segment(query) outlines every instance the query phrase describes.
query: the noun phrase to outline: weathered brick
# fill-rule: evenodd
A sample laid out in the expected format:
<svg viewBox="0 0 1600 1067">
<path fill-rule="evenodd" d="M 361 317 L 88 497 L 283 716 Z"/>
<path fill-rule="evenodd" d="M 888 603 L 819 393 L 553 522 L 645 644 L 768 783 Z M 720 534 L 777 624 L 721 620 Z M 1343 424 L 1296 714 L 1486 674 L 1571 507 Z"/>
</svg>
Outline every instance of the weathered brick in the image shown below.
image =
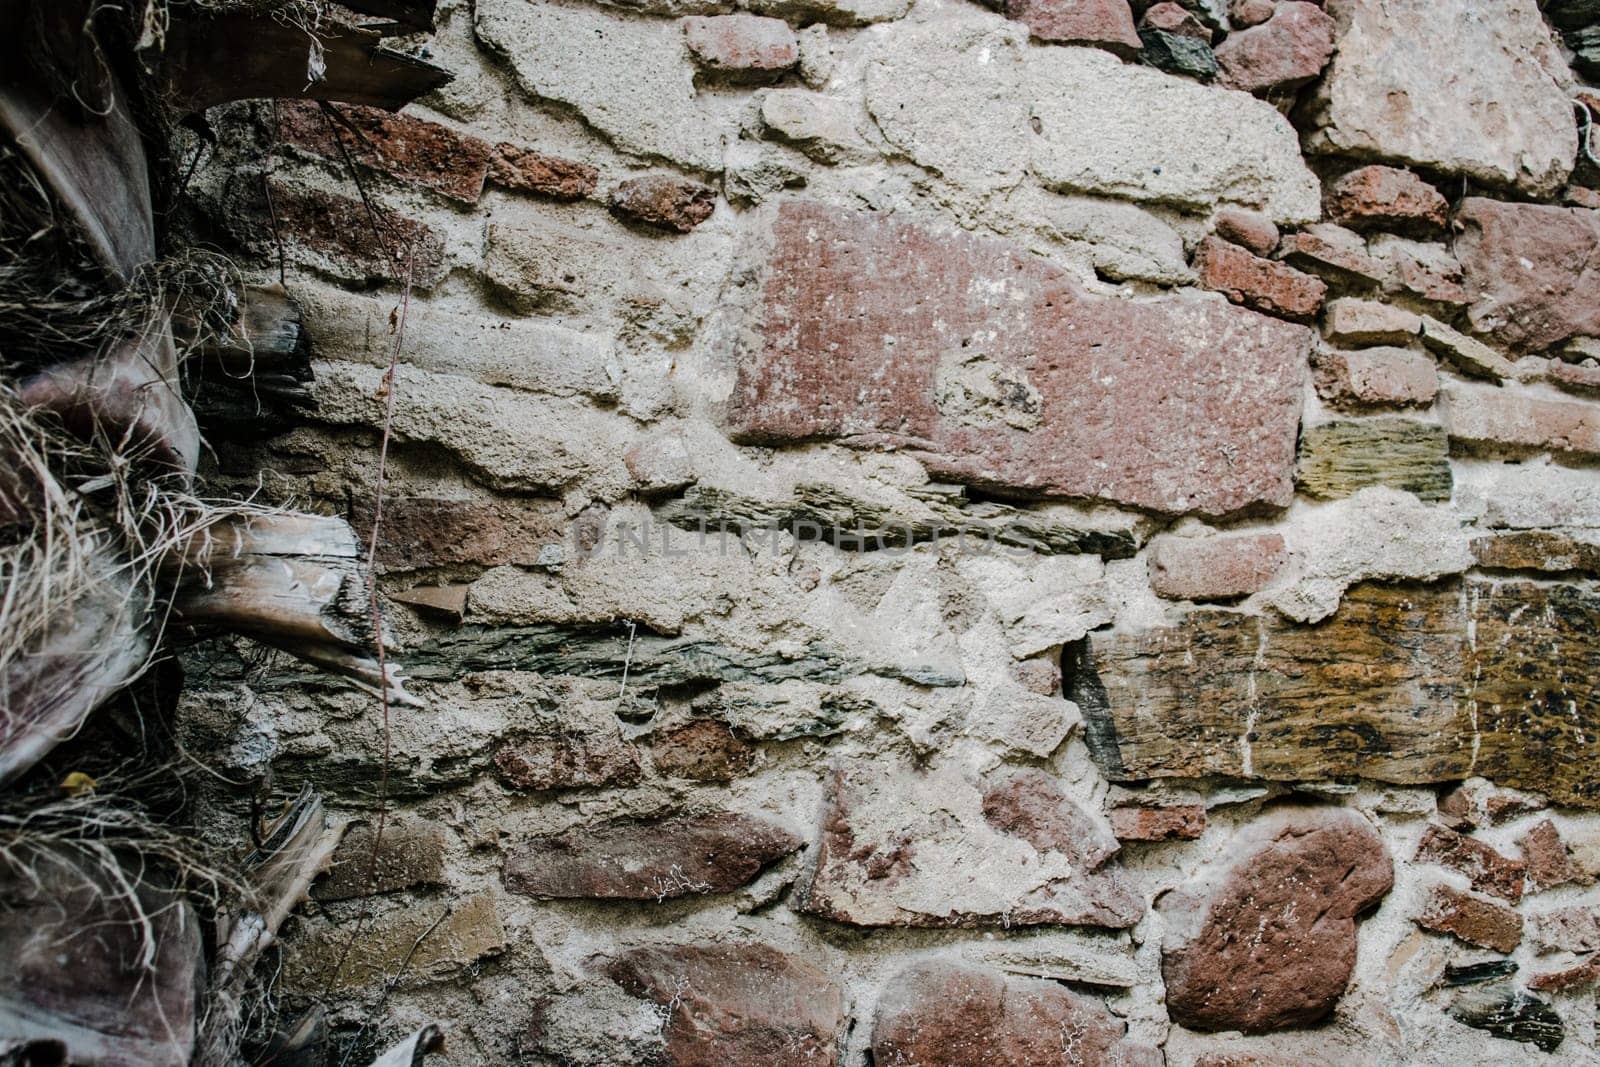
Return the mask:
<svg viewBox="0 0 1600 1067">
<path fill-rule="evenodd" d="M 529 192 L 564 200 L 583 199 L 593 194 L 597 186 L 599 173 L 596 168 L 583 163 L 543 154 L 522 146 L 503 142 L 495 145 L 488 175 L 492 183 L 514 191 Z"/>
<path fill-rule="evenodd" d="M 585 733 L 537 736 L 504 744 L 495 754 L 494 763 L 501 778 L 512 788 L 531 791 L 623 785 L 637 783 L 642 773 L 637 750 L 616 733 L 598 734 Z"/>
<path fill-rule="evenodd" d="M 1271 17 L 1264 23 L 1232 33 L 1216 49 L 1221 84 L 1248 92 L 1274 92 L 1292 90 L 1316 78 L 1333 55 L 1335 22 L 1315 3 L 1286 0 L 1278 4 Z"/>
<path fill-rule="evenodd" d="M 1449 362 L 1464 374 L 1493 381 L 1499 381 L 1516 376 L 1516 369 L 1510 362 L 1493 349 L 1430 316 L 1422 316 L 1422 339 L 1425 346 Z"/>
<path fill-rule="evenodd" d="M 1191 294 L 1136 301 L 1091 296 L 1051 266 L 1009 245 L 877 216 L 851 214 L 808 203 L 789 203 L 776 215 L 774 244 L 757 293 L 759 331 L 736 351 L 737 376 L 725 417 L 735 440 L 773 444 L 827 437 L 906 445 L 940 478 L 1042 493 L 1108 500 L 1166 513 L 1227 514 L 1263 504 L 1285 505 L 1310 332 Z M 1139 440 L 1137 450 L 1114 445 Z"/>
<path fill-rule="evenodd" d="M 1590 899 L 1582 902 L 1546 911 L 1535 912 L 1529 916 L 1531 941 L 1543 951 L 1552 952 L 1560 951 L 1582 953 L 1600 951 L 1600 906 Z"/>
<path fill-rule="evenodd" d="M 1163 1061 L 1156 1049 L 1126 1040 L 1126 1024 L 1112 1014 L 1102 1002 L 1047 980 L 1009 976 L 1001 971 L 954 961 L 932 961 L 912 966 L 890 978 L 878 1000 L 872 1031 L 872 1063 L 884 1065 L 917 1065 L 921 1067 L 1026 1067 L 1069 1062 L 1076 1067 L 1153 1067 Z"/>
<path fill-rule="evenodd" d="M 1121 841 L 1154 842 L 1178 839 L 1197 839 L 1203 835 L 1206 824 L 1206 808 L 1200 804 L 1168 806 L 1151 806 L 1127 804 L 1114 807 L 1108 812 L 1113 834 Z"/>
<path fill-rule="evenodd" d="M 360 200 L 320 190 L 292 185 L 276 177 L 269 180 L 271 207 L 256 182 L 244 183 L 251 191 L 221 222 L 251 252 L 270 259 L 278 254 L 273 221 L 291 260 L 340 280 L 362 282 L 377 280 L 404 283 L 409 269 L 413 285 L 428 289 L 442 280 L 445 272 L 444 234 L 424 223 L 380 208 L 381 214 L 374 216 Z"/>
<path fill-rule="evenodd" d="M 375 823 L 364 823 L 351 829 L 331 857 L 326 873 L 313 886 L 313 896 L 320 901 L 334 901 L 393 892 L 418 886 L 445 885 L 446 828 L 436 822 L 410 817 L 394 817 L 386 820 L 381 838 L 377 837 Z"/>
<path fill-rule="evenodd" d="M 1383 269 L 1367 252 L 1365 243 L 1357 234 L 1332 224 L 1321 224 L 1287 236 L 1279 250 L 1279 257 L 1294 267 L 1310 272 L 1330 282 L 1358 288 L 1371 287 L 1384 279 Z"/>
<path fill-rule="evenodd" d="M 1328 289 L 1322 281 L 1283 264 L 1254 255 L 1247 250 L 1215 237 L 1208 237 L 1202 241 L 1194 263 L 1202 287 L 1223 293 L 1232 301 L 1265 313 L 1300 322 L 1308 322 L 1315 318 Z"/>
<path fill-rule="evenodd" d="M 1325 207 L 1331 218 L 1355 230 L 1381 229 L 1399 233 L 1426 235 L 1441 232 L 1449 218 L 1449 205 L 1444 196 L 1410 171 L 1381 165 L 1370 165 L 1347 173 L 1330 184 L 1325 195 Z"/>
<path fill-rule="evenodd" d="M 1600 981 L 1600 955 L 1595 955 L 1572 967 L 1552 972 L 1544 972 L 1530 976 L 1526 984 L 1529 989 L 1542 992 L 1572 992 L 1592 985 Z"/>
<path fill-rule="evenodd" d="M 1441 865 L 1465 874 L 1476 891 L 1497 896 L 1514 904 L 1521 900 L 1525 883 L 1525 866 L 1522 861 L 1504 856 L 1487 844 L 1442 826 L 1429 825 L 1425 830 L 1414 859 L 1418 862 Z"/>
<path fill-rule="evenodd" d="M 613 899 L 662 901 L 688 895 L 729 892 L 754 880 L 762 870 L 800 848 L 803 842 L 792 832 L 767 820 L 739 814 L 713 814 L 587 826 L 564 834 L 533 839 L 507 855 L 504 872 L 505 888 L 514 893 L 550 899 Z"/>
<path fill-rule="evenodd" d="M 1083 45 L 1101 48 L 1129 59 L 1139 51 L 1141 43 L 1127 0 L 1005 0 L 1006 17 L 1022 22 L 1033 38 L 1054 43 Z"/>
<path fill-rule="evenodd" d="M 763 945 L 737 942 L 696 945 L 657 945 L 633 949 L 603 963 L 605 974 L 631 995 L 654 1004 L 662 1015 L 661 1031 L 665 1041 L 665 1067 L 837 1067 L 842 1062 L 841 1047 L 847 1018 L 845 992 L 840 983 L 807 961 Z"/>
<path fill-rule="evenodd" d="M 710 217 L 715 207 L 715 191 L 701 183 L 664 174 L 652 174 L 622 181 L 613 191 L 610 198 L 610 206 L 613 212 L 630 219 L 663 229 L 686 233 Z"/>
<path fill-rule="evenodd" d="M 1287 562 L 1288 556 L 1282 536 L 1275 532 L 1237 536 L 1189 537 L 1164 537 L 1152 544 L 1150 559 L 1151 586 L 1158 595 L 1168 599 L 1205 601 L 1234 599 L 1252 594 L 1266 587 Z"/>
<path fill-rule="evenodd" d="M 1432 404 L 1438 392 L 1438 376 L 1435 362 L 1425 355 L 1407 349 L 1379 347 L 1354 351 L 1322 350 L 1313 358 L 1313 376 L 1319 396 L 1337 408 L 1426 406 Z"/>
<path fill-rule="evenodd" d="M 1576 400 L 1551 400 L 1494 387 L 1460 384 L 1447 387 L 1444 392 L 1448 414 L 1447 423 L 1451 441 L 1469 451 L 1520 454 L 1549 451 L 1577 457 L 1600 457 L 1600 406 Z"/>
<path fill-rule="evenodd" d="M 486 141 L 410 115 L 392 113 L 376 108 L 344 104 L 336 105 L 338 118 L 326 115 L 316 102 L 284 101 L 278 105 L 278 127 L 285 142 L 329 160 L 342 161 L 346 153 L 353 159 L 383 171 L 399 179 L 421 185 L 461 203 L 474 204 L 481 196 L 493 152 Z"/>
<path fill-rule="evenodd" d="M 1523 933 L 1522 917 L 1512 908 L 1490 899 L 1463 892 L 1447 885 L 1437 884 L 1424 900 L 1421 912 L 1413 920 L 1425 929 L 1451 935 L 1467 943 L 1505 953 L 1513 952 L 1521 942 Z"/>
<path fill-rule="evenodd" d="M 1468 290 L 1474 301 L 1468 310 L 1473 330 L 1520 353 L 1548 350 L 1575 335 L 1600 336 L 1600 301 L 1593 295 L 1600 290 L 1600 211 L 1469 198 L 1462 201 L 1456 217 L 1457 236 L 1453 247 L 1464 268 Z"/>
<path fill-rule="evenodd" d="M 1452 494 L 1453 480 L 1447 435 L 1442 427 L 1403 419 L 1386 418 L 1332 422 L 1308 428 L 1302 433 L 1296 477 L 1301 492 L 1318 499 L 1340 499 L 1371 486 L 1384 486 L 1412 493 L 1427 501 L 1448 501 Z"/>
<path fill-rule="evenodd" d="M 1263 213 L 1231 206 L 1220 209 L 1216 215 L 1215 226 L 1217 235 L 1262 257 L 1270 256 L 1277 247 L 1280 239 L 1279 229 L 1268 216 Z"/>
<path fill-rule="evenodd" d="M 507 564 L 531 565 L 538 560 L 541 547 L 565 541 L 567 521 L 558 502 L 536 500 L 465 498 L 425 495 L 393 495 L 384 500 L 383 524 L 379 534 L 377 562 L 382 571 L 416 570 L 453 564 L 496 566 Z M 362 497 L 350 503 L 350 523 L 365 541 L 371 534 L 373 501 Z"/>
<path fill-rule="evenodd" d="M 741 78 L 763 78 L 777 76 L 796 65 L 799 59 L 799 43 L 794 31 L 781 19 L 741 14 L 687 17 L 683 23 L 687 43 L 692 56 L 703 69 Z"/>
<path fill-rule="evenodd" d="M 1413 312 L 1379 302 L 1346 297 L 1330 301 L 1324 311 L 1323 333 L 1326 338 L 1334 343 L 1358 346 L 1381 345 L 1403 345 L 1413 341 L 1420 335 L 1422 328 L 1421 318 Z"/>
<path fill-rule="evenodd" d="M 650 748 L 653 762 L 661 774 L 697 781 L 729 781 L 750 773 L 760 763 L 761 749 L 737 736 L 727 724 L 713 719 L 700 719 L 652 737 Z"/>
<path fill-rule="evenodd" d="M 1527 892 L 1538 892 L 1576 880 L 1580 873 L 1575 865 L 1559 830 L 1551 820 L 1545 819 L 1526 832 L 1518 841 L 1527 875 Z"/>
</svg>

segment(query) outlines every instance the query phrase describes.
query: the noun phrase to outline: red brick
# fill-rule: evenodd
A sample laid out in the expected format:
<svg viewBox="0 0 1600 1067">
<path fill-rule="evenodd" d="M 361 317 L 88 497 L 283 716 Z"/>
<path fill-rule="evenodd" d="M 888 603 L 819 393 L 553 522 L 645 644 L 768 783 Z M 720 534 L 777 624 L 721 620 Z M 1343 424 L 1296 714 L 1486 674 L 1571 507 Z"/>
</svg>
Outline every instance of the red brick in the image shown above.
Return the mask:
<svg viewBox="0 0 1600 1067">
<path fill-rule="evenodd" d="M 1114 836 L 1123 841 L 1155 842 L 1177 839 L 1197 839 L 1205 832 L 1206 812 L 1203 805 L 1181 805 L 1164 807 L 1134 806 L 1122 806 L 1114 808 L 1108 813 Z"/>
<path fill-rule="evenodd" d="M 1218 211 L 1215 223 L 1217 235 L 1262 257 L 1270 256 L 1278 247 L 1280 236 L 1278 228 L 1268 216 L 1263 213 L 1236 207 L 1224 207 Z"/>
<path fill-rule="evenodd" d="M 1335 21 L 1315 4 L 1289 0 L 1278 4 L 1272 16 L 1265 23 L 1232 33 L 1214 50 L 1221 72 L 1219 82 L 1227 87 L 1253 92 L 1292 90 L 1316 78 L 1331 58 L 1334 49 Z"/>
<path fill-rule="evenodd" d="M 1525 883 L 1525 868 L 1522 861 L 1504 856 L 1487 844 L 1447 828 L 1430 824 L 1425 830 L 1415 857 L 1415 862 L 1436 864 L 1455 870 L 1467 876 L 1474 890 L 1500 897 L 1514 904 L 1521 900 Z"/>
<path fill-rule="evenodd" d="M 1434 360 L 1423 354 L 1403 348 L 1380 347 L 1353 351 L 1323 350 L 1313 358 L 1313 375 L 1319 396 L 1337 408 L 1426 406 L 1432 404 L 1438 392 L 1438 372 Z"/>
<path fill-rule="evenodd" d="M 787 202 L 776 215 L 769 258 L 754 295 L 753 326 L 735 352 L 737 378 L 725 410 L 729 433 L 741 442 L 775 444 L 834 437 L 862 446 L 899 446 L 922 458 L 936 478 L 1034 493 L 1106 500 L 1167 514 L 1223 515 L 1266 504 L 1284 507 L 1292 497 L 1292 467 L 1311 332 L 1191 293 L 1136 301 L 1086 294 L 1070 276 L 1012 245 L 876 215 L 855 214 L 804 202 Z"/>
<path fill-rule="evenodd" d="M 599 173 L 596 168 L 583 163 L 543 154 L 527 148 L 508 143 L 495 144 L 488 177 L 492 183 L 511 190 L 538 194 L 556 199 L 572 200 L 583 199 L 593 194 L 597 186 Z"/>
<path fill-rule="evenodd" d="M 799 61 L 798 39 L 788 24 L 780 19 L 742 14 L 686 17 L 683 22 L 687 45 L 697 63 L 705 69 L 734 76 L 765 77 L 780 75 Z"/>
<path fill-rule="evenodd" d="M 1084 45 L 1102 48 L 1126 58 L 1133 58 L 1142 46 L 1127 0 L 1005 0 L 1006 17 L 1022 22 L 1034 38 L 1055 43 Z"/>
<path fill-rule="evenodd" d="M 1349 172 L 1332 183 L 1326 191 L 1325 204 L 1328 216 L 1355 230 L 1379 229 L 1416 234 L 1437 233 L 1443 229 L 1449 217 L 1449 205 L 1444 196 L 1410 171 L 1379 165 L 1371 165 Z"/>
<path fill-rule="evenodd" d="M 1519 352 L 1544 351 L 1574 336 L 1600 336 L 1600 233 L 1600 211 L 1469 198 L 1462 202 L 1455 221 L 1459 231 L 1454 247 L 1464 269 L 1471 304 L 1469 314 L 1473 330 Z"/>
<path fill-rule="evenodd" d="M 1548 451 L 1581 457 L 1600 457 L 1600 406 L 1577 400 L 1551 400 L 1494 387 L 1459 384 L 1445 389 L 1448 412 L 1447 424 L 1452 441 L 1474 451 L 1521 454 Z"/>
<path fill-rule="evenodd" d="M 1413 920 L 1424 929 L 1451 935 L 1471 944 L 1505 953 L 1513 952 L 1522 939 L 1522 917 L 1513 909 L 1490 899 L 1469 894 L 1441 884 L 1435 886 L 1424 902 L 1423 911 Z"/>
<path fill-rule="evenodd" d="M 1275 533 L 1194 538 L 1165 536 L 1151 547 L 1150 564 L 1151 585 L 1157 595 L 1167 599 L 1204 601 L 1233 599 L 1250 595 L 1265 588 L 1288 561 L 1287 551 L 1282 536 Z"/>
<path fill-rule="evenodd" d="M 344 104 L 336 105 L 339 118 L 328 117 L 316 102 L 282 101 L 278 107 L 278 128 L 283 139 L 291 145 L 338 163 L 343 160 L 340 143 L 352 159 L 466 204 L 476 203 L 482 193 L 492 153 L 489 143 L 429 121 L 376 108 Z"/>
<path fill-rule="evenodd" d="M 710 217 L 715 207 L 715 191 L 701 183 L 664 174 L 653 174 L 623 181 L 612 191 L 610 205 L 613 212 L 630 219 L 656 227 L 686 233 Z"/>
<path fill-rule="evenodd" d="M 1315 318 L 1327 293 L 1327 285 L 1320 280 L 1286 265 L 1254 255 L 1245 249 L 1215 237 L 1207 237 L 1201 244 L 1194 261 L 1201 287 L 1224 293 L 1231 301 L 1265 313 L 1300 322 L 1308 322 Z"/>
<path fill-rule="evenodd" d="M 1578 965 L 1555 972 L 1545 972 L 1531 976 L 1526 983 L 1529 989 L 1540 992 L 1570 992 L 1600 982 L 1600 955 L 1594 955 Z"/>
</svg>

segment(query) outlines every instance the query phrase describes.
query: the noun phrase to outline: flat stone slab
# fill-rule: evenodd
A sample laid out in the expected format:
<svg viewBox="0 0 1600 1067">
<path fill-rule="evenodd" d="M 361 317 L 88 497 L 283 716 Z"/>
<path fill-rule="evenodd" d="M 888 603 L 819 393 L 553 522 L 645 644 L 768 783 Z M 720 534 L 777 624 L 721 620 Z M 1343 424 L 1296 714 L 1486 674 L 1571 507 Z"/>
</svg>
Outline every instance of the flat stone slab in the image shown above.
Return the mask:
<svg viewBox="0 0 1600 1067">
<path fill-rule="evenodd" d="M 1481 776 L 1503 785 L 1539 791 L 1558 804 L 1600 808 L 1600 784 L 1590 770 L 1600 747 L 1600 650 L 1592 636 L 1600 622 L 1600 597 L 1580 586 L 1471 580 L 1424 587 L 1366 584 L 1349 590 L 1338 613 L 1314 628 L 1222 611 L 1193 611 L 1176 627 L 1092 640 L 1069 650 L 1065 693 L 1082 708 L 1091 755 L 1106 775 L 1117 782 L 1214 774 L 1282 781 L 1364 778 L 1397 784 L 1426 784 Z"/>
<path fill-rule="evenodd" d="M 736 378 L 724 412 L 728 432 L 736 441 L 773 445 L 832 438 L 856 445 L 909 449 L 938 477 L 967 484 L 1118 503 L 1161 513 L 1217 516 L 1290 503 L 1295 443 L 1312 332 L 1194 292 L 1139 301 L 1088 294 L 1060 270 L 1010 244 L 805 202 L 790 202 L 776 213 L 748 325 L 731 354 Z"/>
</svg>

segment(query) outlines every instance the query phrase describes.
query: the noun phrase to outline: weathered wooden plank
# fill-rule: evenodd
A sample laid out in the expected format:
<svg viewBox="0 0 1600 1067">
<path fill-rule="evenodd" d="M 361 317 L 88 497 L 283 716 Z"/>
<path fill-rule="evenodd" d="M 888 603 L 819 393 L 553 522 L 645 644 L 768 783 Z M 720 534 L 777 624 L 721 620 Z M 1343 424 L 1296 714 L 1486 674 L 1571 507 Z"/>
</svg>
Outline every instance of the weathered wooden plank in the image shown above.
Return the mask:
<svg viewBox="0 0 1600 1067">
<path fill-rule="evenodd" d="M 1404 419 L 1384 418 L 1333 422 L 1305 429 L 1300 442 L 1296 473 L 1297 488 L 1303 493 L 1323 500 L 1349 497 L 1364 488 L 1379 485 L 1413 493 L 1425 501 L 1449 501 L 1454 484 L 1449 459 L 1448 437 L 1443 427 Z"/>
<path fill-rule="evenodd" d="M 1474 580 L 1431 587 L 1364 585 L 1351 590 L 1337 615 L 1313 627 L 1223 611 L 1193 612 L 1179 626 L 1138 635 L 1095 639 L 1065 662 L 1067 693 L 1083 707 L 1091 753 L 1108 776 L 1121 781 L 1212 774 L 1286 781 L 1357 777 L 1402 784 L 1440 783 L 1479 774 L 1509 785 L 1545 792 L 1560 803 L 1600 808 L 1600 783 L 1589 770 L 1588 759 L 1600 752 L 1600 645 L 1591 637 L 1600 623 L 1600 595 L 1588 587 Z"/>
<path fill-rule="evenodd" d="M 301 29 L 273 17 L 270 13 L 234 13 L 210 17 L 192 17 L 174 21 L 167 41 L 164 75 L 173 108 L 188 114 L 235 100 L 278 98 L 345 102 L 394 110 L 451 80 L 450 71 L 382 45 L 380 33 L 342 25 L 334 32 L 312 39 Z"/>
</svg>

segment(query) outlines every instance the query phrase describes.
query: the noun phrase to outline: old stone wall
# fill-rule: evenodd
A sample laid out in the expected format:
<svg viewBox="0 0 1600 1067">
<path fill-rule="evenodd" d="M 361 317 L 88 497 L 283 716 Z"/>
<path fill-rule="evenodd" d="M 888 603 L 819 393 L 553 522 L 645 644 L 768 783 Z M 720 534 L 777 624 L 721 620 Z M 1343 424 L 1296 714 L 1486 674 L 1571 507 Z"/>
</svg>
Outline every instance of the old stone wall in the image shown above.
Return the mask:
<svg viewBox="0 0 1600 1067">
<path fill-rule="evenodd" d="M 218 848 L 232 848 L 254 797 L 311 783 L 357 824 L 282 945 L 272 996 L 285 1013 L 324 1002 L 340 1040 L 368 1044 L 438 1018 L 457 1064 L 957 1067 L 1596 1063 L 1600 954 L 1600 171 L 1600 6 L 1589 0 L 1005 0 L 999 12 L 962 0 L 445 0 L 434 36 L 398 39 L 458 77 L 401 115 L 288 101 L 227 111 L 195 184 L 194 230 L 274 280 L 281 265 L 313 343 L 312 404 L 238 411 L 209 425 L 211 487 L 375 523 L 379 441 L 391 440 L 376 551 L 386 619 L 416 707 L 396 705 L 233 639 L 186 652 L 181 736 L 223 776 L 199 799 Z"/>
</svg>

